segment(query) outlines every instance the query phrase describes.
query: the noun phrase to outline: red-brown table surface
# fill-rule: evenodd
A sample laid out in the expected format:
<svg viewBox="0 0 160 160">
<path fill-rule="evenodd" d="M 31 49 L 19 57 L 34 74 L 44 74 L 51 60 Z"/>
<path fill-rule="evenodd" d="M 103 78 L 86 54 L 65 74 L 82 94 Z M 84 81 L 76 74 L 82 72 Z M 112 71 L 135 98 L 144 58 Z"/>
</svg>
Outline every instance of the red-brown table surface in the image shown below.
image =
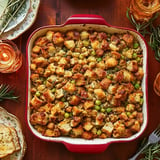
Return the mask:
<svg viewBox="0 0 160 160">
<path fill-rule="evenodd" d="M 27 39 L 32 32 L 38 27 L 50 24 L 63 24 L 68 17 L 74 14 L 97 14 L 103 16 L 108 23 L 115 26 L 120 26 L 134 28 L 126 17 L 126 10 L 129 5 L 129 0 L 64 0 L 41 0 L 39 11 L 35 22 L 28 31 L 24 33 L 18 38 L 14 40 L 23 53 L 23 64 L 20 70 L 14 73 L 8 74 L 0 74 L 0 83 L 6 83 L 12 85 L 15 89 L 15 94 L 20 96 L 19 102 L 7 101 L 0 102 L 0 106 L 2 106 L 10 112 L 17 116 L 20 120 L 22 125 L 23 132 L 25 136 L 27 144 L 27 148 L 24 160 L 83 160 L 126 160 L 137 151 L 138 147 L 145 136 L 146 137 L 160 122 L 160 98 L 154 92 L 153 87 L 153 83 L 156 75 L 160 70 L 160 64 L 155 59 L 154 54 L 149 46 L 148 61 L 148 105 L 148 111 L 149 118 L 148 125 L 144 133 L 137 139 L 131 142 L 121 143 L 116 143 L 112 144 L 107 148 L 105 152 L 97 154 L 82 154 L 69 152 L 64 145 L 60 143 L 46 142 L 39 139 L 34 136 L 27 127 L 25 120 L 25 113 L 26 91 L 26 85 L 27 87 L 26 78 L 26 52 L 25 50 Z"/>
</svg>

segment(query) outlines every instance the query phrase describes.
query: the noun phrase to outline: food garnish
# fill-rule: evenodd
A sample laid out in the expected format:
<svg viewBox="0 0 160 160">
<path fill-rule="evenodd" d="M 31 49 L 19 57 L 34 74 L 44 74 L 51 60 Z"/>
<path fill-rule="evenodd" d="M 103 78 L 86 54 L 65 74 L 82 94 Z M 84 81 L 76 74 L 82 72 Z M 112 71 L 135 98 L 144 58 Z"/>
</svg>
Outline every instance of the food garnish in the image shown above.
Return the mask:
<svg viewBox="0 0 160 160">
<path fill-rule="evenodd" d="M 160 158 L 160 143 L 158 142 L 154 144 L 151 144 L 142 152 L 143 158 L 139 159 L 142 160 L 159 160 Z M 142 143 L 142 147 L 146 142 L 147 141 L 145 138 Z"/>
<path fill-rule="evenodd" d="M 15 19 L 16 15 L 19 11 L 26 0 L 9 0 L 7 5 L 2 14 L 0 18 L 0 23 L 1 21 L 0 28 L 1 28 L 0 31 L 0 35 L 3 33 L 11 21 Z"/>
<path fill-rule="evenodd" d="M 3 84 L 1 84 L 0 87 L 0 101 L 2 101 L 6 99 L 13 100 L 17 100 L 18 98 L 18 96 L 16 96 L 15 97 L 14 92 L 9 85 Z"/>
</svg>

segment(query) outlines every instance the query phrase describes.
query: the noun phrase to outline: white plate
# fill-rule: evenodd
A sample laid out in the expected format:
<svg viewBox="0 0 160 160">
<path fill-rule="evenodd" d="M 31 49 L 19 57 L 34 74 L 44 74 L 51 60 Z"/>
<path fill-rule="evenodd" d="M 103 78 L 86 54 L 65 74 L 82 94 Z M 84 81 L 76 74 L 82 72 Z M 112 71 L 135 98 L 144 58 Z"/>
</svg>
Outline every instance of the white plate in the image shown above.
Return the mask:
<svg viewBox="0 0 160 160">
<path fill-rule="evenodd" d="M 22 22 L 12 29 L 10 31 L 6 32 L 4 32 L 1 36 L 0 34 L 0 38 L 5 39 L 7 39 L 12 40 L 16 38 L 26 31 L 28 29 L 29 29 L 34 22 L 36 18 L 38 11 L 39 6 L 40 4 L 40 0 L 30 0 L 30 7 L 26 17 Z"/>
<path fill-rule="evenodd" d="M 7 112 L 4 108 L 0 107 L 0 123 L 4 124 L 4 125 L 13 127 L 17 131 L 17 135 L 18 135 L 21 148 L 21 150 L 10 155 L 6 157 L 2 158 L 2 160 L 22 160 L 23 157 L 25 153 L 26 149 L 26 143 L 24 139 L 24 137 L 22 131 L 20 122 L 18 118 L 12 114 Z"/>
<path fill-rule="evenodd" d="M 7 27 L 4 31 L 5 32 L 7 32 L 14 28 L 24 20 L 28 13 L 30 8 L 30 0 L 26 0 L 22 5 L 20 9 L 15 16 L 15 18 L 9 23 Z"/>
</svg>

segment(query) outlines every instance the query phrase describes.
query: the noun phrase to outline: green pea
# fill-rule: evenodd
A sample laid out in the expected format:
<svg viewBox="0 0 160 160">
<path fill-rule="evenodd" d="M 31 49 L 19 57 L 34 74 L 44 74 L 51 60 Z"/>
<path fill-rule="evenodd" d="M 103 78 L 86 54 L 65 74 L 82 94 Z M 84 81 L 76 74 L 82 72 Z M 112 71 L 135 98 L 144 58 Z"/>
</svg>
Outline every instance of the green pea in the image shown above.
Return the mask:
<svg viewBox="0 0 160 160">
<path fill-rule="evenodd" d="M 101 105 L 101 101 L 100 100 L 96 100 L 95 103 L 97 105 Z"/>
<path fill-rule="evenodd" d="M 137 58 L 137 53 L 133 53 L 132 58 Z"/>
<path fill-rule="evenodd" d="M 131 114 L 131 112 L 126 112 L 127 116 L 130 116 Z"/>
<path fill-rule="evenodd" d="M 98 62 L 102 61 L 102 58 L 97 58 L 97 60 Z"/>
<path fill-rule="evenodd" d="M 53 94 L 56 90 L 56 88 L 53 88 L 51 91 Z"/>
<path fill-rule="evenodd" d="M 61 99 L 62 102 L 65 102 L 66 100 L 63 96 Z"/>
<path fill-rule="evenodd" d="M 91 53 L 91 55 L 95 56 L 96 54 L 95 50 L 94 49 Z"/>
<path fill-rule="evenodd" d="M 34 94 L 38 97 L 40 96 L 40 92 L 38 91 Z"/>
<path fill-rule="evenodd" d="M 133 48 L 136 49 L 140 46 L 139 45 L 136 41 L 133 45 Z"/>
<path fill-rule="evenodd" d="M 81 53 L 79 56 L 80 59 L 83 59 L 84 57 Z"/>
<path fill-rule="evenodd" d="M 75 84 L 75 80 L 72 80 L 71 83 L 74 84 Z"/>
<path fill-rule="evenodd" d="M 70 116 L 70 115 L 67 111 L 64 115 L 65 118 L 69 118 Z"/>
<path fill-rule="evenodd" d="M 144 100 L 143 98 L 140 98 L 140 104 L 143 104 Z"/>
<path fill-rule="evenodd" d="M 103 108 L 101 108 L 101 112 L 105 112 L 105 109 Z"/>
<path fill-rule="evenodd" d="M 101 108 L 100 106 L 96 105 L 95 108 L 98 112 Z"/>
<path fill-rule="evenodd" d="M 110 113 L 112 110 L 112 108 L 107 108 L 106 111 L 108 113 Z"/>
<path fill-rule="evenodd" d="M 83 40 L 83 44 L 86 48 L 89 44 L 89 41 L 85 40 Z"/>
<path fill-rule="evenodd" d="M 125 59 L 125 56 L 121 55 L 121 59 Z"/>
<path fill-rule="evenodd" d="M 111 75 L 110 77 L 108 74 L 107 79 L 111 79 Z"/>
<path fill-rule="evenodd" d="M 101 135 L 102 131 L 100 130 L 98 130 L 97 133 L 97 135 Z"/>
<path fill-rule="evenodd" d="M 139 57 L 137 57 L 136 60 L 138 62 L 140 62 L 141 58 Z"/>
<path fill-rule="evenodd" d="M 137 83 L 134 85 L 135 89 L 139 89 L 140 85 L 141 84 Z"/>
</svg>

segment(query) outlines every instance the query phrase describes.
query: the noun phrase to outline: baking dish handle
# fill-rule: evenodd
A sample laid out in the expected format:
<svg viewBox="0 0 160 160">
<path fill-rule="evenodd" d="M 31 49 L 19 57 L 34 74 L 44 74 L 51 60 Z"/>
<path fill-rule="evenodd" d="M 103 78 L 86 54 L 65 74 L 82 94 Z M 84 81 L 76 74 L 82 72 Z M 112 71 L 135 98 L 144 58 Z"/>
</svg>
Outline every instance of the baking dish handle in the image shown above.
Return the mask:
<svg viewBox="0 0 160 160">
<path fill-rule="evenodd" d="M 95 145 L 89 144 L 81 145 L 77 144 L 73 144 L 67 143 L 64 142 L 64 144 L 69 151 L 79 153 L 100 153 L 105 151 L 109 145 L 109 143 L 103 144 L 95 144 L 97 145 L 93 144 Z"/>
<path fill-rule="evenodd" d="M 74 15 L 68 18 L 64 24 L 64 25 L 73 24 L 97 24 L 110 26 L 105 20 L 104 18 L 98 15 L 88 14 L 78 14 Z"/>
</svg>

